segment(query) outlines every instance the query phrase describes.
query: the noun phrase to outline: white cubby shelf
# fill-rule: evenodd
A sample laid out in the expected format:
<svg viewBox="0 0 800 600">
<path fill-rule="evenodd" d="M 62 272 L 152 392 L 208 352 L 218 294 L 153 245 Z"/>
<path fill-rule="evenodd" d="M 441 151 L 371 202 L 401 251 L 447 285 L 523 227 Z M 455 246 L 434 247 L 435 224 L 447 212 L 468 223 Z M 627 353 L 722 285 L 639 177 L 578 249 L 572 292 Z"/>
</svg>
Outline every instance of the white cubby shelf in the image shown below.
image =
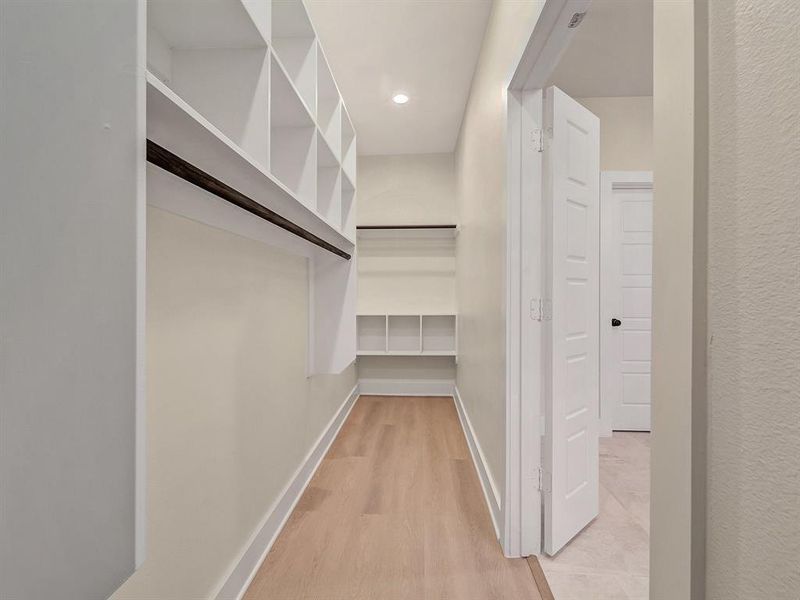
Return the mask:
<svg viewBox="0 0 800 600">
<path fill-rule="evenodd" d="M 217 227 L 259 239 L 290 252 L 311 258 L 313 325 L 310 332 L 310 373 L 340 372 L 356 359 L 355 262 L 320 249 L 313 236 L 336 247 L 341 255 L 355 255 L 356 232 L 354 223 L 356 142 L 355 132 L 303 0 L 149 0 L 147 31 L 147 139 L 309 233 L 288 233 L 276 226 L 197 188 L 192 194 L 148 193 L 148 203 Z M 165 182 L 160 173 L 153 182 Z"/>
<path fill-rule="evenodd" d="M 352 216 L 355 191 L 355 133 L 303 2 L 299 0 L 210 0 L 190 4 L 174 0 L 151 0 L 148 4 L 148 138 L 260 203 L 334 245 L 354 248 L 356 235 Z"/>
<path fill-rule="evenodd" d="M 421 314 L 358 314 L 357 319 L 357 355 L 362 356 L 457 356 L 457 314 L 430 313 Z"/>
</svg>

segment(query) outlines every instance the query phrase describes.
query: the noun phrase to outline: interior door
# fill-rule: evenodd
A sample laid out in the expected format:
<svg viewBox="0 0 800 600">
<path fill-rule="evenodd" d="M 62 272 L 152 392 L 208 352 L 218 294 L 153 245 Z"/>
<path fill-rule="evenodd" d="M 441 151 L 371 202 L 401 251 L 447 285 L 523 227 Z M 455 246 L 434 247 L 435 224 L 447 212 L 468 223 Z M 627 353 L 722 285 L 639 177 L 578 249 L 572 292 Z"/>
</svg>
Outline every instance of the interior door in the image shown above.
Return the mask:
<svg viewBox="0 0 800 600">
<path fill-rule="evenodd" d="M 544 114 L 548 140 L 544 154 L 544 204 L 552 227 L 547 227 L 546 258 L 547 286 L 551 291 L 552 316 L 545 341 L 546 370 L 545 395 L 546 430 L 543 457 L 549 486 L 545 485 L 544 549 L 549 554 L 555 554 L 599 513 L 599 450 L 598 445 L 599 391 L 599 120 L 595 115 L 556 87 L 546 90 Z"/>
<path fill-rule="evenodd" d="M 649 431 L 651 412 L 650 374 L 651 370 L 652 208 L 652 172 L 603 172 L 601 179 L 601 421 L 605 435 L 613 430 Z"/>
</svg>

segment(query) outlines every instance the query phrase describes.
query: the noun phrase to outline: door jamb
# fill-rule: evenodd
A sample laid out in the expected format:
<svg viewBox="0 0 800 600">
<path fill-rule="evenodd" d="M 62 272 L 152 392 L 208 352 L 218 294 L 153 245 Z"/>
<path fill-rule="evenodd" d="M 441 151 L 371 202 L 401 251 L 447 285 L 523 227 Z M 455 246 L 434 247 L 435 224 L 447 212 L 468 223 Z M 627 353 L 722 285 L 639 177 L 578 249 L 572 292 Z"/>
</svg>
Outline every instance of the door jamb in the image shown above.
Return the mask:
<svg viewBox="0 0 800 600">
<path fill-rule="evenodd" d="M 542 538 L 541 507 L 541 490 L 546 479 L 541 468 L 541 438 L 543 427 L 541 364 L 542 356 L 540 340 L 545 317 L 538 308 L 540 299 L 546 306 L 546 299 L 542 297 L 542 155 L 539 148 L 545 137 L 542 127 L 542 91 L 575 32 L 568 24 L 574 13 L 584 13 L 592 0 L 547 0 L 507 87 L 507 105 L 508 125 L 506 268 L 506 485 L 504 499 L 502 543 L 505 556 L 514 557 L 540 554 Z M 523 435 L 534 431 L 539 435 Z"/>
</svg>

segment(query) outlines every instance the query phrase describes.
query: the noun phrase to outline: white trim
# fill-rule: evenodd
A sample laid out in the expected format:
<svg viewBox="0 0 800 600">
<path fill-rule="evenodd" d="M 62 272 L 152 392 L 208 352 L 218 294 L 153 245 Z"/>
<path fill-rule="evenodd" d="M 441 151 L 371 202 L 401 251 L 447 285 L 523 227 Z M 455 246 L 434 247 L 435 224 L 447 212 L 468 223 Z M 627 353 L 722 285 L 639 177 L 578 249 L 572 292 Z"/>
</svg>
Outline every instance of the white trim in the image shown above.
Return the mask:
<svg viewBox="0 0 800 600">
<path fill-rule="evenodd" d="M 360 394 L 365 395 L 400 396 L 452 396 L 454 392 L 455 382 L 451 380 L 428 380 L 388 379 L 360 379 L 359 384 Z"/>
<path fill-rule="evenodd" d="M 461 425 L 481 484 L 487 506 L 491 516 L 496 535 L 500 540 L 500 525 L 503 521 L 499 491 L 492 477 L 489 467 L 462 402 L 457 387 L 454 387 L 452 394 Z"/>
<path fill-rule="evenodd" d="M 269 509 L 261 523 L 252 536 L 213 596 L 217 600 L 241 600 L 276 539 L 280 533 L 343 424 L 360 394 L 358 382 L 325 428 L 277 499 Z"/>
</svg>

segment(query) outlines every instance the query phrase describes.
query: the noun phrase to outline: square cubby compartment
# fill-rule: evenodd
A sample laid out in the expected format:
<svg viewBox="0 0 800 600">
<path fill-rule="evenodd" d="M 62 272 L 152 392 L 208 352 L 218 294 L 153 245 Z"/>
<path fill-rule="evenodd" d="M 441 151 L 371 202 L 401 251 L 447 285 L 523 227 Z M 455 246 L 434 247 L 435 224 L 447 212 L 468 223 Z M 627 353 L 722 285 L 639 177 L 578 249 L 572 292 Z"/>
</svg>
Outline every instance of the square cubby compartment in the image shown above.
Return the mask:
<svg viewBox="0 0 800 600">
<path fill-rule="evenodd" d="M 354 238 L 356 234 L 355 213 L 354 207 L 355 203 L 355 188 L 353 183 L 342 169 L 341 176 L 341 230 L 344 235 Z"/>
<path fill-rule="evenodd" d="M 388 318 L 388 348 L 390 352 L 398 352 L 419 353 L 421 350 L 420 327 L 420 317 L 417 315 L 390 315 Z"/>
<path fill-rule="evenodd" d="M 355 131 L 346 110 L 341 110 L 341 138 L 342 142 L 341 159 L 342 168 L 351 181 L 355 182 L 356 176 L 356 154 Z"/>
<path fill-rule="evenodd" d="M 318 133 L 317 142 L 317 212 L 335 228 L 340 228 L 342 211 L 342 195 L 341 174 L 339 164 L 324 136 Z"/>
<path fill-rule="evenodd" d="M 272 0 L 272 47 L 289 75 L 300 96 L 312 114 L 316 116 L 317 82 L 317 44 L 313 27 L 303 2 L 299 0 Z"/>
<path fill-rule="evenodd" d="M 386 316 L 380 315 L 359 315 L 357 318 L 357 350 L 360 352 L 386 352 Z"/>
<path fill-rule="evenodd" d="M 342 131 L 341 114 L 341 102 L 338 89 L 335 83 L 326 59 L 320 47 L 317 47 L 317 122 L 323 136 L 332 150 L 337 161 L 341 160 Z"/>
<path fill-rule="evenodd" d="M 172 0 L 149 0 L 147 14 L 147 66 L 149 71 L 216 128 L 266 169 L 268 164 L 268 120 L 266 107 L 269 101 L 269 55 L 263 32 L 267 29 L 266 16 L 249 11 L 240 0 L 213 0 L 189 3 Z M 191 10 L 191 17 L 187 18 L 186 10 Z"/>
<path fill-rule="evenodd" d="M 292 191 L 301 202 L 312 209 L 316 209 L 317 161 L 316 127 L 311 116 L 297 94 L 286 73 L 274 59 L 271 66 L 270 123 L 270 171 L 283 184 Z"/>
<path fill-rule="evenodd" d="M 455 352 L 456 348 L 456 319 L 455 315 L 422 315 L 422 348 L 424 353 L 446 353 Z"/>
</svg>

